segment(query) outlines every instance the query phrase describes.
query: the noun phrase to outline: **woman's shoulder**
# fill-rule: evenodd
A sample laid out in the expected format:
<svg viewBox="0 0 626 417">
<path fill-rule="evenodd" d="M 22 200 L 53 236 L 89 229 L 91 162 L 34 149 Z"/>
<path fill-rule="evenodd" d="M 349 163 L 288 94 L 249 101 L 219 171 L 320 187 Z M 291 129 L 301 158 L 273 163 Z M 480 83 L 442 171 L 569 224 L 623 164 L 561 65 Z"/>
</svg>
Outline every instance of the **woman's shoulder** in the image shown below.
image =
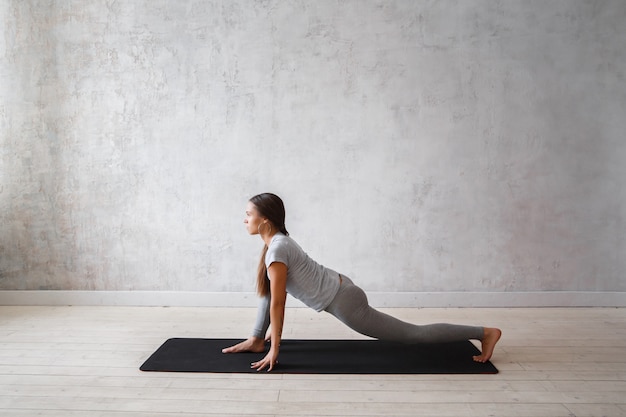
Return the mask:
<svg viewBox="0 0 626 417">
<path fill-rule="evenodd" d="M 272 239 L 270 243 L 270 247 L 274 246 L 277 247 L 289 246 L 294 244 L 295 243 L 292 238 L 281 233 L 277 233 Z"/>
<path fill-rule="evenodd" d="M 298 253 L 300 250 L 299 246 L 290 238 L 282 234 L 277 234 L 272 239 L 268 247 L 266 255 L 266 263 L 269 263 L 277 261 L 290 265 L 291 261 L 298 258 Z"/>
<path fill-rule="evenodd" d="M 273 249 L 272 248 L 280 250 L 293 251 L 300 251 L 302 250 L 298 244 L 296 243 L 294 239 L 289 236 L 282 234 L 276 234 L 270 243 L 269 249 Z"/>
</svg>

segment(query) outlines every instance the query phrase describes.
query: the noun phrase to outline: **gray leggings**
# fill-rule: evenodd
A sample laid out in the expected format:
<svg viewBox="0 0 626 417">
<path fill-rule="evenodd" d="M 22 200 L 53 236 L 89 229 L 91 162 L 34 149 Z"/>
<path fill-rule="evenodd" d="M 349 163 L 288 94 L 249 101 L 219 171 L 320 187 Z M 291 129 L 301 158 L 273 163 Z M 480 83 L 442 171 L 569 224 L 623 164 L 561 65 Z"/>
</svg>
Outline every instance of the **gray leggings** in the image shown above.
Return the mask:
<svg viewBox="0 0 626 417">
<path fill-rule="evenodd" d="M 357 286 L 348 278 L 342 275 L 342 283 L 338 293 L 325 311 L 331 314 L 352 329 L 361 334 L 382 340 L 409 343 L 429 343 L 462 341 L 472 339 L 482 340 L 484 332 L 483 327 L 447 324 L 416 325 L 408 323 L 376 310 L 369 305 L 365 292 Z M 263 338 L 269 326 L 269 310 L 270 296 L 260 298 L 259 308 L 252 336 Z"/>
<path fill-rule="evenodd" d="M 472 339 L 482 340 L 484 332 L 483 327 L 448 324 L 442 324 L 416 325 L 402 321 L 396 318 L 376 310 L 369 305 L 365 292 L 353 283 L 349 278 L 342 276 L 342 283 L 339 291 L 331 303 L 325 310 L 334 316 L 349 327 L 361 334 L 382 340 L 409 343 L 432 343 L 462 341 Z"/>
</svg>

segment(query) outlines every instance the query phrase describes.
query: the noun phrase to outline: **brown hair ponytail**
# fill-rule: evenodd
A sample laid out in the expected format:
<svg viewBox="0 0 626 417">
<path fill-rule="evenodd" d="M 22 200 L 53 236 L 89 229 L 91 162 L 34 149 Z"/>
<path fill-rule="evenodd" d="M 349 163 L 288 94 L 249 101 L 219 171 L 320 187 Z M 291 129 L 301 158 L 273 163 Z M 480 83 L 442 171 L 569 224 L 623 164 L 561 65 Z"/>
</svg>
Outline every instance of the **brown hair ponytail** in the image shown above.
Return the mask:
<svg viewBox="0 0 626 417">
<path fill-rule="evenodd" d="M 249 200 L 257 209 L 260 215 L 268 219 L 272 225 L 285 235 L 289 235 L 285 226 L 285 212 L 284 205 L 281 199 L 274 194 L 268 193 L 265 193 L 254 196 Z M 258 294 L 262 296 L 270 295 L 270 285 L 267 273 L 267 268 L 265 264 L 265 258 L 268 248 L 265 244 L 258 264 L 256 285 Z"/>
<path fill-rule="evenodd" d="M 270 284 L 269 279 L 267 273 L 267 268 L 265 264 L 265 256 L 268 250 L 268 246 L 264 245 L 258 266 L 257 275 L 257 284 L 256 282 L 257 289 L 257 293 L 261 296 L 267 296 L 270 292 Z"/>
</svg>

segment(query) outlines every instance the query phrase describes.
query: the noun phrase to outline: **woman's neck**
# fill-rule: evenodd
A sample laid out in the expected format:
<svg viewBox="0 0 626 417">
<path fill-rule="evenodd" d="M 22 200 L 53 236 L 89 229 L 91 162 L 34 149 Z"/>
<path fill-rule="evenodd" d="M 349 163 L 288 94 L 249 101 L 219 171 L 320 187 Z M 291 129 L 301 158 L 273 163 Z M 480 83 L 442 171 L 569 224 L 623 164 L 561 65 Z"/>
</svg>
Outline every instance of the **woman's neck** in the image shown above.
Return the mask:
<svg viewBox="0 0 626 417">
<path fill-rule="evenodd" d="M 274 236 L 278 233 L 280 233 L 277 231 L 273 231 L 266 235 L 261 235 L 262 240 L 264 241 L 267 246 L 269 246 Z"/>
</svg>

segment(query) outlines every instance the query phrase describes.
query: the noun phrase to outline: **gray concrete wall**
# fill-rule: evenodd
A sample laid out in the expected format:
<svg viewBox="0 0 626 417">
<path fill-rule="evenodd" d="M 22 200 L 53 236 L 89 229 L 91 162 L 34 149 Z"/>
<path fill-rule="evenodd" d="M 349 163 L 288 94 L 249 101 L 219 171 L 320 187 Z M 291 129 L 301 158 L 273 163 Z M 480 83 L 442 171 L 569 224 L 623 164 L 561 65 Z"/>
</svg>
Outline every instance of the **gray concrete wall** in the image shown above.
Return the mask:
<svg viewBox="0 0 626 417">
<path fill-rule="evenodd" d="M 293 237 L 317 260 L 350 276 L 369 291 L 496 291 L 626 291 L 626 193 L 623 182 L 626 177 L 626 1 L 609 1 L 243 1 L 4 1 L 0 7 L 0 290 L 142 290 L 238 292 L 251 290 L 261 240 L 247 236 L 242 224 L 246 200 L 253 194 L 270 190 L 285 198 L 288 226 Z"/>
</svg>

